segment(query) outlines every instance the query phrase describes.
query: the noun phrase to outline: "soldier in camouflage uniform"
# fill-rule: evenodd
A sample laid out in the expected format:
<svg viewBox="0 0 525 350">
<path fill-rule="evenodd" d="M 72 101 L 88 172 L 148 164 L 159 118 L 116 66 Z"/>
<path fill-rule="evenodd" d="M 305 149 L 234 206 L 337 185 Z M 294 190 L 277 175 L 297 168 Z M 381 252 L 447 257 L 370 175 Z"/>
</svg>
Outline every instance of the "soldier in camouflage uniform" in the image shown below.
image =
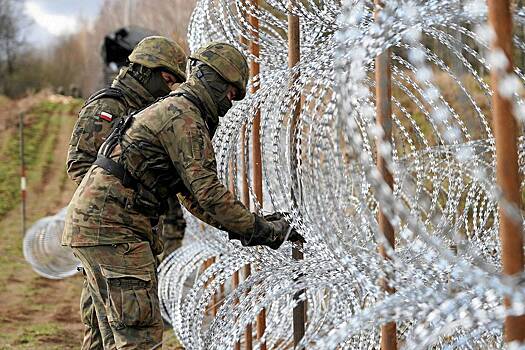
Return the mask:
<svg viewBox="0 0 525 350">
<path fill-rule="evenodd" d="M 75 193 L 68 210 L 62 243 L 71 247 L 84 266 L 105 340 L 113 337 L 117 348 L 146 349 L 161 341 L 162 327 L 157 290 L 156 266 L 154 256 L 158 251 L 158 239 L 151 228 L 165 202 L 177 195 L 185 207 L 198 218 L 229 233 L 230 238 L 240 240 L 245 246 L 264 245 L 277 249 L 287 237 L 291 241 L 302 239 L 279 214 L 265 218 L 252 213 L 227 190 L 217 177 L 216 161 L 211 139 L 219 121 L 232 105 L 232 100 L 240 100 L 245 96 L 248 74 L 246 59 L 238 50 L 228 44 L 210 43 L 191 56 L 191 69 L 189 79 L 167 97 L 132 116 L 119 125 L 101 148 L 98 158 Z"/>
<path fill-rule="evenodd" d="M 153 36 L 143 39 L 132 52 L 129 58 L 130 65 L 122 69 L 110 88 L 101 90 L 90 97 L 81 110 L 71 138 L 67 162 L 67 174 L 79 185 L 96 158 L 98 150 L 109 134 L 113 126 L 118 123 L 121 118 L 152 103 L 156 99 L 169 93 L 171 88 L 186 80 L 186 55 L 180 46 L 166 38 Z M 160 230 L 164 248 L 161 255 L 165 256 L 180 247 L 184 233 L 185 223 L 180 205 L 177 200 L 173 199 L 168 207 L 168 211 L 163 218 Z M 82 318 L 86 328 L 83 349 L 102 349 L 102 340 L 97 322 L 97 317 L 86 280 L 81 300 Z"/>
</svg>

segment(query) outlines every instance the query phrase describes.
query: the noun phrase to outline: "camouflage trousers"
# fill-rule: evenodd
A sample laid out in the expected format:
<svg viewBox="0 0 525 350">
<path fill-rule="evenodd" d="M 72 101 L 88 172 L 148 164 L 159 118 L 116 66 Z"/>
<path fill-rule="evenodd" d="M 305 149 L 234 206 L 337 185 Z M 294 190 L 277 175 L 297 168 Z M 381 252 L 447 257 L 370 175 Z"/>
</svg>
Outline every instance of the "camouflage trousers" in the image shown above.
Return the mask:
<svg viewBox="0 0 525 350">
<path fill-rule="evenodd" d="M 168 209 L 166 213 L 160 221 L 159 226 L 160 237 L 164 247 L 162 254 L 158 257 L 162 260 L 180 247 L 184 236 L 186 224 L 181 206 L 177 199 L 173 198 L 168 198 Z"/>
<path fill-rule="evenodd" d="M 183 218 L 182 221 L 182 226 L 180 221 L 174 221 L 166 217 L 164 217 L 160 225 L 159 229 L 161 233 L 160 237 L 163 245 L 163 250 L 159 257 L 161 261 L 168 256 L 177 249 L 181 247 L 184 235 L 185 229 L 185 223 Z"/>
<path fill-rule="evenodd" d="M 86 247 L 73 247 L 74 254 L 81 261 L 85 275 L 85 282 L 81 300 L 81 310 L 85 329 L 82 349 L 149 349 L 162 341 L 163 323 L 161 316 L 157 288 L 156 262 L 148 242 L 140 242 Z"/>
</svg>

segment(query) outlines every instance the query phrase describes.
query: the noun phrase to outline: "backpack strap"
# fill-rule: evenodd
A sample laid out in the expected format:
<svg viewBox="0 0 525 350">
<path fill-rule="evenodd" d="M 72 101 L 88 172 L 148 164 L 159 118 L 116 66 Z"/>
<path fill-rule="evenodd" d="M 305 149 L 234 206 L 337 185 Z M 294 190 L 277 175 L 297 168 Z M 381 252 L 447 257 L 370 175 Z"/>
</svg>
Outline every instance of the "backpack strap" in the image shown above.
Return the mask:
<svg viewBox="0 0 525 350">
<path fill-rule="evenodd" d="M 109 98 L 118 100 L 123 103 L 127 108 L 129 106 L 128 105 L 125 99 L 125 96 L 122 90 L 118 88 L 114 87 L 106 87 L 92 94 L 85 102 L 82 108 L 97 100 L 104 98 Z"/>
</svg>

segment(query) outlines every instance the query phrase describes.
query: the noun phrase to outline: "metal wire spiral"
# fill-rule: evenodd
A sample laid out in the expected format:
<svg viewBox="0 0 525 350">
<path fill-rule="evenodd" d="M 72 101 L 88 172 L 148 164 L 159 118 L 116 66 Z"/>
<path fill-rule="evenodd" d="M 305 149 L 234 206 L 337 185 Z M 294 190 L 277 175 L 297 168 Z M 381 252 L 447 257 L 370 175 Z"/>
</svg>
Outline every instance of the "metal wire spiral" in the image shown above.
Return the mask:
<svg viewBox="0 0 525 350">
<path fill-rule="evenodd" d="M 502 52 L 487 50 L 493 32 L 487 25 L 485 1 L 433 0 L 391 0 L 377 10 L 370 1 L 302 1 L 266 0 L 263 7 L 256 7 L 251 0 L 200 0 L 193 14 L 188 37 L 192 51 L 211 40 L 227 41 L 241 50 L 250 60 L 261 63 L 261 73 L 249 82 L 260 89 L 236 104 L 222 120 L 213 140 L 221 181 L 234 184 L 236 196 L 241 197 L 244 177 L 248 183 L 251 210 L 259 212 L 285 211 L 294 228 L 306 238 L 303 261 L 292 260 L 290 242 L 275 252 L 267 248 L 245 248 L 235 241 L 229 241 L 224 233 L 203 224 L 188 215 L 187 239 L 184 245 L 159 266 L 159 293 L 164 314 L 187 349 L 231 349 L 262 309 L 266 309 L 266 329 L 263 338 L 253 340 L 255 350 L 264 342 L 272 349 L 292 348 L 292 311 L 298 301 L 293 295 L 306 289 L 307 327 L 299 348 L 318 349 L 377 349 L 380 325 L 396 321 L 399 345 L 404 349 L 439 348 L 503 348 L 502 325 L 505 316 L 525 313 L 525 290 L 520 283 L 521 275 L 514 278 L 501 276 L 501 249 L 498 237 L 499 208 L 522 222 L 522 211 L 505 201 L 495 181 L 495 145 L 490 113 L 491 96 L 495 93 L 486 82 L 486 71 L 505 68 L 508 62 Z M 71 274 L 76 263 L 66 251 L 56 248 L 61 216 L 37 223 L 24 239 L 24 254 L 39 273 L 56 278 Z M 383 130 L 375 124 L 374 58 L 388 49 L 392 54 L 393 141 L 381 141 Z M 256 201 L 251 164 L 253 117 L 259 109 L 261 113 L 261 130 L 264 202 Z M 523 98 L 525 75 L 519 67 L 504 77 L 498 93 L 511 99 L 520 129 L 525 119 Z M 298 15 L 301 26 L 301 61 L 294 69 L 287 69 L 286 15 Z M 379 244 L 386 244 L 377 222 L 379 205 L 396 230 L 396 249 L 387 251 L 392 259 L 386 260 L 376 251 Z M 390 190 L 375 165 L 379 153 L 394 176 L 394 190 Z M 233 285 L 231 276 L 249 263 L 253 273 L 237 287 Z M 512 17 L 517 26 L 525 25 L 525 10 L 516 6 Z M 524 141 L 520 139 L 519 166 L 523 176 L 525 163 Z M 258 42 L 261 55 L 255 56 L 243 42 Z M 301 106 L 298 125 L 294 127 L 291 116 L 297 106 Z M 525 42 L 515 35 L 514 47 L 524 53 Z M 385 280 L 396 292 L 388 295 L 379 283 Z M 246 16 L 258 19 L 258 36 Z M 209 312 L 210 304 L 221 304 L 216 316 Z M 216 261 L 204 270 L 200 267 L 213 256 Z M 503 297 L 511 297 L 510 308 L 503 307 Z"/>
<path fill-rule="evenodd" d="M 56 215 L 43 218 L 39 220 L 29 228 L 25 234 L 23 244 L 23 252 L 26 260 L 39 275 L 51 279 L 62 279 L 74 275 L 77 271 L 78 261 L 70 249 L 61 245 L 61 236 L 63 231 L 67 207 L 59 211 Z"/>
<path fill-rule="evenodd" d="M 193 15 L 188 36 L 192 51 L 210 40 L 228 41 L 261 65 L 261 74 L 250 81 L 260 89 L 235 105 L 223 119 L 214 139 L 220 177 L 227 184 L 232 181 L 240 198 L 243 176 L 248 179 L 252 211 L 287 211 L 294 227 L 307 238 L 303 261 L 293 261 L 289 242 L 276 252 L 266 248 L 243 248 L 220 232 L 191 220 L 187 231 L 194 238 L 160 267 L 160 290 L 164 313 L 187 349 L 228 349 L 241 339 L 246 325 L 253 322 L 262 308 L 267 309 L 265 337 L 255 340 L 255 349 L 265 342 L 271 349 L 287 349 L 293 345 L 291 326 L 295 292 L 306 289 L 308 324 L 300 346 L 315 349 L 376 349 L 381 325 L 394 320 L 398 325 L 398 342 L 404 349 L 439 348 L 503 348 L 502 323 L 506 315 L 524 313 L 525 291 L 517 279 L 500 275 L 501 250 L 497 232 L 499 207 L 521 220 L 521 212 L 503 199 L 495 181 L 495 149 L 489 109 L 493 92 L 486 82 L 484 72 L 507 66 L 502 52 L 487 50 L 492 31 L 486 24 L 487 8 L 483 1 L 388 1 L 375 19 L 371 1 L 287 1 L 269 0 L 259 9 L 250 0 L 200 0 Z M 380 141 L 383 130 L 375 125 L 374 58 L 388 49 L 392 52 L 393 142 Z M 249 164 L 253 115 L 260 109 L 263 164 L 264 203 L 256 201 L 250 165 L 243 172 L 243 164 Z M 519 126 L 525 118 L 522 95 L 525 76 L 518 67 L 500 83 L 499 93 L 512 99 Z M 286 14 L 298 15 L 301 25 L 301 61 L 293 70 L 287 69 Z M 396 250 L 388 252 L 393 259 L 387 261 L 377 253 L 377 245 L 386 242 L 376 222 L 379 204 L 396 231 Z M 395 188 L 391 191 L 376 168 L 376 151 L 384 157 L 394 177 Z M 241 40 L 257 40 L 247 15 L 258 18 L 260 57 L 255 57 Z M 248 263 L 252 265 L 252 275 L 235 288 L 231 284 L 231 275 Z M 226 292 L 216 317 L 206 312 L 223 284 Z M 301 107 L 298 127 L 292 129 L 291 116 L 297 104 Z M 517 25 L 524 25 L 525 11 L 515 7 L 514 20 Z M 200 274 L 196 269 L 212 255 L 216 262 Z M 397 292 L 385 294 L 378 281 L 386 280 Z M 517 35 L 513 40 L 517 50 L 524 51 L 525 43 Z M 300 190 L 296 207 L 291 203 L 291 189 Z M 504 296 L 512 296 L 511 308 L 505 309 L 501 303 Z M 520 138 L 520 170 L 523 174 L 523 143 Z"/>
</svg>

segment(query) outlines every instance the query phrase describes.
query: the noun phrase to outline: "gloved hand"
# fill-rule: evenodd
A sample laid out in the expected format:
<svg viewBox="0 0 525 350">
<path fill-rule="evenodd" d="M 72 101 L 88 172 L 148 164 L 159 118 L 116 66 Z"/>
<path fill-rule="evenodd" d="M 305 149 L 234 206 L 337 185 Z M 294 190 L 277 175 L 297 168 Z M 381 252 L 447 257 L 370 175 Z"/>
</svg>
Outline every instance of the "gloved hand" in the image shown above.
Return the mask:
<svg viewBox="0 0 525 350">
<path fill-rule="evenodd" d="M 245 246 L 265 245 L 273 249 L 278 249 L 282 244 L 286 240 L 294 242 L 298 241 L 304 243 L 306 242 L 303 237 L 293 229 L 284 217 L 283 213 L 276 213 L 262 217 L 255 215 L 255 223 L 253 232 L 250 237 L 241 237 L 241 243 Z"/>
<path fill-rule="evenodd" d="M 288 225 L 288 228 L 290 228 L 288 222 L 285 218 L 286 213 L 275 212 L 275 213 L 267 215 L 264 216 L 264 219 L 270 222 L 274 222 L 283 221 Z M 299 234 L 296 230 L 292 228 L 286 240 L 288 241 L 306 243 L 306 241 L 303 236 Z"/>
</svg>

